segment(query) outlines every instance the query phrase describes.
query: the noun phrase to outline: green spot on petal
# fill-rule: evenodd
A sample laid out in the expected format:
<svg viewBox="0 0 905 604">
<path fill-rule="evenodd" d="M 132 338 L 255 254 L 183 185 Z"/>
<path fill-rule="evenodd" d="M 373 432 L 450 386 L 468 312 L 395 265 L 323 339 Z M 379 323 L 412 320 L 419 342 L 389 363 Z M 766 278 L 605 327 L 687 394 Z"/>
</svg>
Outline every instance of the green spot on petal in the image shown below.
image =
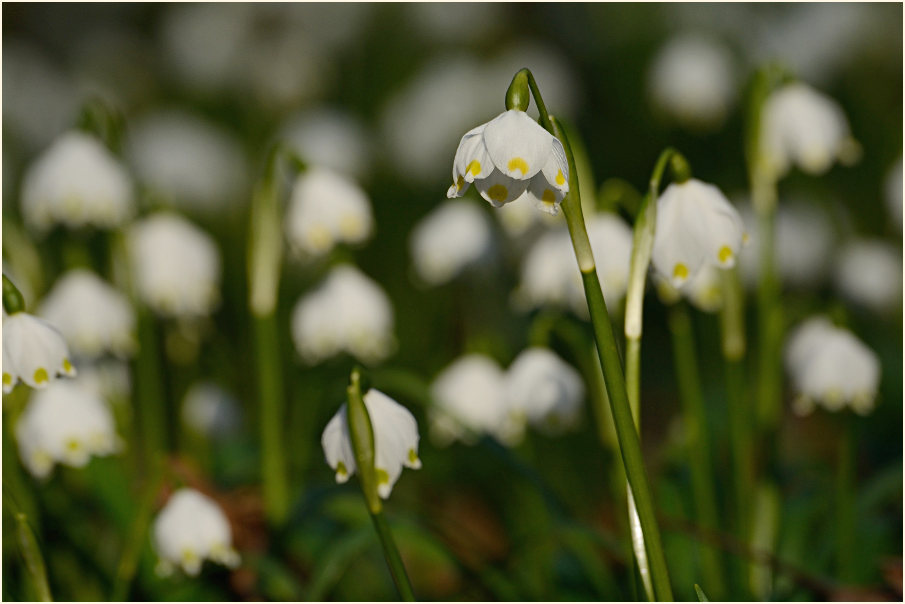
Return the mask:
<svg viewBox="0 0 905 604">
<path fill-rule="evenodd" d="M 33 379 L 35 383 L 40 384 L 48 381 L 49 379 L 47 370 L 44 368 L 38 368 L 34 373 Z"/>
<path fill-rule="evenodd" d="M 418 461 L 418 457 L 417 454 L 413 448 L 411 448 L 408 452 L 408 458 L 409 462 L 414 464 Z"/>
<path fill-rule="evenodd" d="M 341 476 L 343 476 L 343 477 L 348 475 L 348 473 L 347 469 L 345 465 L 342 461 L 339 461 L 336 468 L 336 473 Z"/>
<path fill-rule="evenodd" d="M 377 468 L 376 473 L 378 484 L 389 484 L 389 475 L 385 470 Z"/>
<path fill-rule="evenodd" d="M 4 372 L 2 375 L 2 380 L 3 384 L 8 386 L 12 384 L 12 376 L 8 373 Z"/>
</svg>

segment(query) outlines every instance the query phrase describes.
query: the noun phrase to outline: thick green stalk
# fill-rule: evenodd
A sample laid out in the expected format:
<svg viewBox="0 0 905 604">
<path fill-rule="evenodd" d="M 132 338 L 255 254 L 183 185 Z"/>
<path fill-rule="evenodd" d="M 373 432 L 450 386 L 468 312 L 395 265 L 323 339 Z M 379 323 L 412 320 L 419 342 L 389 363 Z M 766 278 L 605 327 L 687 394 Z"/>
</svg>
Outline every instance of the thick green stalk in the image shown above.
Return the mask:
<svg viewBox="0 0 905 604">
<path fill-rule="evenodd" d="M 278 330 L 275 313 L 263 316 L 253 316 L 253 324 L 258 382 L 258 391 L 261 414 L 260 419 L 260 430 L 262 453 L 262 474 L 265 509 L 268 518 L 271 523 L 278 526 L 284 522 L 288 513 L 288 486 L 286 478 L 282 430 L 284 418 L 283 381 L 279 348 Z"/>
<path fill-rule="evenodd" d="M 759 384 L 757 405 L 759 424 L 764 431 L 770 433 L 776 429 L 781 415 L 781 379 L 782 309 L 780 303 L 780 289 L 775 267 L 775 215 L 774 206 L 758 211 L 759 260 L 760 274 L 758 289 L 759 352 L 758 356 Z"/>
<path fill-rule="evenodd" d="M 53 600 L 47 579 L 45 563 L 33 531 L 29 525 L 25 513 L 21 511 L 15 501 L 8 493 L 4 493 L 4 497 L 16 521 L 16 539 L 26 570 L 26 575 L 36 597 L 42 602 L 52 602 Z"/>
<path fill-rule="evenodd" d="M 719 530 L 716 496 L 714 487 L 710 440 L 697 362 L 697 354 L 690 317 L 685 304 L 680 302 L 670 309 L 669 322 L 673 345 L 673 354 L 686 434 L 686 443 L 691 473 L 693 495 L 698 525 L 714 533 Z M 723 599 L 725 592 L 719 552 L 708 544 L 700 546 L 703 581 L 715 598 Z"/>
</svg>

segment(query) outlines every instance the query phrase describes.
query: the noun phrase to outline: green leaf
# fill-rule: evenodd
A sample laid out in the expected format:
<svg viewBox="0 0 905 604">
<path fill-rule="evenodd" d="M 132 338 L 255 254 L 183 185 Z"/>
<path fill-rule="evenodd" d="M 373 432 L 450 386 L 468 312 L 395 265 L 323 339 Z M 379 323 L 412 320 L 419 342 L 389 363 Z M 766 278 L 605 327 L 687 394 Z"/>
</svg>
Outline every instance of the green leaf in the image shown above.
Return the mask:
<svg viewBox="0 0 905 604">
<path fill-rule="evenodd" d="M 699 602 L 708 602 L 710 601 L 705 594 L 698 584 L 694 584 L 694 588 Z"/>
</svg>

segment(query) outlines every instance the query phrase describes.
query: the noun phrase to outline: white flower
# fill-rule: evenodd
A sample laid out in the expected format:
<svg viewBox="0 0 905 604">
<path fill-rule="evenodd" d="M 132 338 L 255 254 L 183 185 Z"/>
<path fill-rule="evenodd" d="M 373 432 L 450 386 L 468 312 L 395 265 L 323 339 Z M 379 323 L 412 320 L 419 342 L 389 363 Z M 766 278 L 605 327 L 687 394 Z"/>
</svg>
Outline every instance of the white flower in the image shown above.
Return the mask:
<svg viewBox="0 0 905 604">
<path fill-rule="evenodd" d="M 362 396 L 373 428 L 375 464 L 378 494 L 383 499 L 388 498 L 404 467 L 420 469 L 422 464 L 418 456 L 419 433 L 416 420 L 408 410 L 385 394 L 375 389 L 370 389 Z M 357 468 L 350 438 L 347 416 L 347 404 L 344 403 L 328 423 L 323 432 L 321 442 L 328 465 L 336 472 L 336 481 L 341 484 L 347 481 Z"/>
<path fill-rule="evenodd" d="M 134 336 L 135 324 L 135 314 L 126 296 L 86 269 L 75 269 L 66 273 L 57 281 L 40 306 L 37 314 L 55 326 L 62 334 L 76 356 L 95 359 L 108 351 L 120 357 L 129 356 L 136 348 Z"/>
<path fill-rule="evenodd" d="M 75 377 L 76 371 L 69 359 L 69 353 L 65 340 L 58 330 L 46 321 L 24 312 L 18 312 L 3 317 L 2 334 L 3 343 L 2 354 L 2 381 L 4 394 L 11 392 L 19 379 L 32 388 L 46 388 L 57 376 Z"/>
<path fill-rule="evenodd" d="M 211 237 L 187 220 L 175 214 L 162 212 L 143 219 L 132 226 L 128 234 L 132 267 L 138 295 L 153 311 L 166 316 L 207 316 L 219 302 L 219 285 L 221 270 L 221 263 L 218 249 Z"/>
<path fill-rule="evenodd" d="M 84 362 L 75 363 L 78 373 L 77 385 L 84 389 L 94 393 L 98 396 L 109 402 L 117 404 L 130 402 L 132 383 L 129 364 L 122 360 L 111 358 L 106 358 L 88 363 Z"/>
<path fill-rule="evenodd" d="M 693 35 L 683 35 L 672 39 L 658 52 L 653 64 L 649 76 L 649 85 L 654 103 L 661 109 L 686 125 L 693 127 L 713 127 L 723 122 L 734 100 L 735 90 L 732 58 L 724 47 L 705 37 Z"/>
<path fill-rule="evenodd" d="M 393 328 L 393 311 L 389 299 L 381 287 L 352 266 L 344 265 L 335 268 L 317 288 L 300 299 L 293 310 L 292 319 L 292 333 L 297 352 L 309 363 L 316 363 L 344 351 L 365 362 L 375 362 L 383 359 L 391 352 L 394 345 Z"/>
<path fill-rule="evenodd" d="M 723 304 L 723 297 L 721 283 L 721 271 L 713 265 L 705 264 L 697 274 L 680 289 L 674 288 L 669 281 L 658 273 L 654 273 L 652 278 L 660 299 L 667 304 L 672 304 L 678 301 L 683 296 L 694 306 L 704 312 L 713 313 L 719 311 Z"/>
<path fill-rule="evenodd" d="M 344 176 L 323 168 L 312 168 L 299 175 L 293 188 L 286 219 L 286 230 L 288 239 L 293 248 L 304 254 L 318 256 L 326 254 L 338 243 L 358 244 L 370 237 L 374 229 L 374 221 L 368 196 L 359 186 Z"/>
<path fill-rule="evenodd" d="M 57 139 L 35 162 L 24 176 L 21 197 L 22 209 L 25 220 L 38 231 L 46 231 L 56 223 L 63 223 L 70 229 L 89 225 L 101 228 L 112 228 L 123 224 L 134 212 L 133 186 L 127 172 L 111 153 L 96 139 L 83 133 L 71 132 Z"/>
<path fill-rule="evenodd" d="M 128 153 L 138 178 L 156 194 L 164 196 L 167 202 L 177 206 L 210 211 L 221 210 L 228 202 L 241 199 L 246 183 L 246 164 L 240 145 L 217 125 L 183 111 L 165 111 L 146 116 L 129 131 Z"/>
<path fill-rule="evenodd" d="M 446 193 L 448 197 L 462 197 L 473 182 L 483 198 L 496 208 L 513 201 L 524 194 L 540 208 L 552 214 L 558 212 L 558 205 L 569 190 L 568 175 L 569 171 L 562 143 L 522 111 L 512 109 L 501 114 L 489 122 L 472 129 L 463 136 L 456 152 L 453 167 L 453 184 Z"/>
<path fill-rule="evenodd" d="M 893 220 L 897 229 L 901 234 L 903 225 L 903 164 L 901 156 L 896 163 L 888 170 L 884 188 L 885 197 L 889 213 Z"/>
<path fill-rule="evenodd" d="M 430 388 L 434 405 L 430 408 L 431 435 L 439 444 L 446 444 L 456 439 L 469 443 L 477 436 L 486 433 L 494 436 L 507 445 L 517 444 L 524 434 L 524 413 L 510 408 L 506 395 L 505 374 L 496 362 L 488 357 L 477 354 L 470 354 L 460 358 L 443 370 L 436 378 Z"/>
<path fill-rule="evenodd" d="M 191 488 L 181 488 L 174 493 L 154 521 L 153 530 L 154 545 L 160 560 L 157 571 L 162 575 L 170 574 L 175 566 L 181 566 L 185 573 L 196 577 L 200 572 L 203 561 L 208 559 L 231 568 L 239 566 L 239 555 L 232 547 L 232 533 L 228 519 L 214 500 Z"/>
<path fill-rule="evenodd" d="M 587 231 L 594 255 L 599 280 L 602 286 L 604 297 L 608 307 L 614 310 L 625 295 L 628 284 L 633 236 L 631 228 L 616 214 L 607 212 L 590 216 L 587 221 Z M 583 316 L 587 316 L 587 304 L 580 279 L 574 282 L 573 303 L 579 305 Z M 577 268 L 573 253 L 573 265 Z"/>
<path fill-rule="evenodd" d="M 585 392 L 584 385 L 578 372 L 548 349 L 536 347 L 524 350 L 513 362 L 506 374 L 506 393 L 509 408 L 522 410 L 531 424 L 554 433 L 573 426 L 578 421 Z"/>
<path fill-rule="evenodd" d="M 518 238 L 527 233 L 536 225 L 544 227 L 552 227 L 562 224 L 562 217 L 558 215 L 552 215 L 545 212 L 538 212 L 536 207 L 526 199 L 521 199 L 503 206 L 494 212 L 508 235 L 514 238 Z"/>
<path fill-rule="evenodd" d="M 903 275 L 902 252 L 900 248 L 880 240 L 870 239 L 860 239 L 846 244 L 836 255 L 835 284 L 842 295 L 849 300 L 870 310 L 882 313 L 900 307 L 902 300 Z"/>
<path fill-rule="evenodd" d="M 182 422 L 199 434 L 212 437 L 225 436 L 235 432 L 239 425 L 241 412 L 237 401 L 231 394 L 216 384 L 205 382 L 197 382 L 189 388 L 182 402 Z"/>
<path fill-rule="evenodd" d="M 734 266 L 743 238 L 743 225 L 739 214 L 717 187 L 694 179 L 690 179 L 682 183 L 671 183 L 658 199 L 656 231 L 652 255 L 653 266 L 676 287 L 680 287 L 690 278 L 694 277 L 704 264 L 713 264 L 726 268 Z"/>
<path fill-rule="evenodd" d="M 438 285 L 448 282 L 469 266 L 488 256 L 493 243 L 491 228 L 486 213 L 479 207 L 467 200 L 445 201 L 415 226 L 410 239 L 410 247 L 413 263 L 419 277 L 425 282 L 432 285 Z"/>
<path fill-rule="evenodd" d="M 827 171 L 835 160 L 843 158 L 849 153 L 852 143 L 846 118 L 840 106 L 829 98 L 801 82 L 787 85 L 772 93 L 765 102 L 762 113 L 761 134 L 761 153 L 769 171 L 777 178 L 783 176 L 794 164 L 804 171 L 813 174 L 821 174 Z"/>
<path fill-rule="evenodd" d="M 113 453 L 119 449 L 119 440 L 116 436 L 113 417 L 108 407 L 97 394 L 80 386 L 75 382 L 56 382 L 33 394 L 25 410 L 17 421 L 15 429 L 21 460 L 32 475 L 39 478 L 48 477 L 56 462 L 73 467 L 85 467 L 92 456 L 105 456 Z"/>
<path fill-rule="evenodd" d="M 371 161 L 371 154 L 369 134 L 360 121 L 338 109 L 326 107 L 305 112 L 294 117 L 283 130 L 284 136 L 295 150 L 306 162 L 348 175 L 354 178 L 361 178 L 369 172 Z"/>
<path fill-rule="evenodd" d="M 816 318 L 805 322 L 790 334 L 786 349 L 786 364 L 795 388 L 801 394 L 795 402 L 796 413 L 805 414 L 812 412 L 816 402 L 831 412 L 840 410 L 847 404 L 856 412 L 863 415 L 869 413 L 873 408 L 880 377 L 880 365 L 878 357 L 849 331 L 835 327 L 823 318 Z"/>
</svg>

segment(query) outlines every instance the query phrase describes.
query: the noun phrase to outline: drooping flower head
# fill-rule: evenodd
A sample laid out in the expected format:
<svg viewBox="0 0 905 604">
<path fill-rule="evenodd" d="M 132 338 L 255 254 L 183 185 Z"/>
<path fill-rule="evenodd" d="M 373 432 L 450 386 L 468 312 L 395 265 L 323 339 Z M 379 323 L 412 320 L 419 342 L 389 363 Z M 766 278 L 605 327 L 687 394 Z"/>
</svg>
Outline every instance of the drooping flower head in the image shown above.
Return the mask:
<svg viewBox="0 0 905 604">
<path fill-rule="evenodd" d="M 157 572 L 164 576 L 170 574 L 177 565 L 186 573 L 191 576 L 198 576 L 205 558 L 234 569 L 239 563 L 239 555 L 232 547 L 232 532 L 227 518 L 215 501 L 194 489 L 182 488 L 174 492 L 154 521 L 153 530 L 153 542 L 159 558 Z"/>
<path fill-rule="evenodd" d="M 472 129 L 463 136 L 456 152 L 453 167 L 453 184 L 446 193 L 449 198 L 462 197 L 473 182 L 483 198 L 496 208 L 520 198 L 524 194 L 540 208 L 552 214 L 558 212 L 558 205 L 569 191 L 569 172 L 565 152 L 561 142 L 543 128 L 523 111 L 512 109 L 501 114 L 489 122 Z"/>
<path fill-rule="evenodd" d="M 835 285 L 844 298 L 876 313 L 886 313 L 897 308 L 901 308 L 902 300 L 903 270 L 902 249 L 879 239 L 856 239 L 843 246 L 836 255 L 835 270 Z"/>
<path fill-rule="evenodd" d="M 385 394 L 375 389 L 370 389 L 362 396 L 373 429 L 374 441 L 374 463 L 377 476 L 377 490 L 381 498 L 388 498 L 404 467 L 420 470 L 421 462 L 418 456 L 419 433 L 417 423 L 413 415 L 404 407 Z M 328 464 L 336 473 L 336 482 L 345 483 L 357 468 L 351 442 L 347 417 L 347 404 L 344 403 L 326 426 L 322 435 L 321 443 Z"/>
<path fill-rule="evenodd" d="M 670 184 L 657 201 L 656 232 L 652 255 L 653 266 L 676 287 L 680 287 L 697 273 L 705 263 L 727 268 L 733 267 L 742 244 L 744 232 L 742 221 L 738 213 L 717 187 L 692 178 L 684 182 Z"/>
<path fill-rule="evenodd" d="M 552 433 L 556 433 L 573 426 L 578 419 L 585 391 L 584 385 L 578 372 L 549 349 L 537 347 L 524 350 L 513 362 L 506 374 L 506 394 L 510 408 L 522 410 L 529 422 L 535 426 Z"/>
<path fill-rule="evenodd" d="M 188 390 L 182 402 L 181 418 L 184 424 L 198 434 L 213 438 L 228 436 L 235 433 L 240 424 L 241 416 L 241 410 L 235 397 L 218 385 L 211 382 L 196 382 Z"/>
<path fill-rule="evenodd" d="M 9 393 L 20 380 L 32 388 L 45 388 L 59 376 L 75 377 L 76 371 L 70 360 L 67 344 L 59 331 L 52 325 L 46 321 L 24 312 L 16 312 L 3 318 L 2 333 L 3 344 L 2 351 L 2 381 L 4 394 Z"/>
<path fill-rule="evenodd" d="M 438 285 L 448 282 L 468 267 L 488 255 L 493 243 L 492 232 L 486 213 L 479 207 L 467 200 L 454 200 L 443 203 L 415 226 L 410 239 L 411 256 L 417 274 L 427 284 Z"/>
<path fill-rule="evenodd" d="M 687 282 L 681 289 L 677 289 L 672 286 L 670 281 L 658 273 L 654 273 L 652 279 L 662 302 L 666 304 L 674 304 L 684 297 L 696 308 L 704 312 L 711 313 L 719 311 L 723 305 L 723 294 L 720 279 L 720 269 L 713 265 L 705 264 L 692 279 Z"/>
</svg>

